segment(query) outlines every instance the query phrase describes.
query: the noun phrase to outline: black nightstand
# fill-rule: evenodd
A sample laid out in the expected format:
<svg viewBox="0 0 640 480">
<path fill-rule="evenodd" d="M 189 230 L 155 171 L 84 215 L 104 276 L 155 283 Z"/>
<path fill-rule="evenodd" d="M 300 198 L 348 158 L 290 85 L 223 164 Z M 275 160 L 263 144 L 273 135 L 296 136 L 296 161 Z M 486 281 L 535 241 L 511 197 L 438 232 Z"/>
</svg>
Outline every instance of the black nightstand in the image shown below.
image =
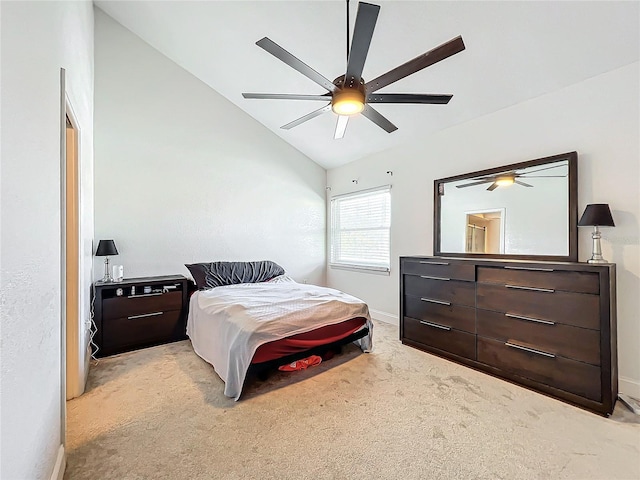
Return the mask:
<svg viewBox="0 0 640 480">
<path fill-rule="evenodd" d="M 95 282 L 92 288 L 92 297 L 95 291 L 94 304 L 94 319 L 97 329 L 93 342 L 99 347 L 96 356 L 101 357 L 141 348 L 186 339 L 187 300 L 188 296 L 187 279 L 181 275 L 171 275 L 125 279 L 120 282 Z"/>
</svg>

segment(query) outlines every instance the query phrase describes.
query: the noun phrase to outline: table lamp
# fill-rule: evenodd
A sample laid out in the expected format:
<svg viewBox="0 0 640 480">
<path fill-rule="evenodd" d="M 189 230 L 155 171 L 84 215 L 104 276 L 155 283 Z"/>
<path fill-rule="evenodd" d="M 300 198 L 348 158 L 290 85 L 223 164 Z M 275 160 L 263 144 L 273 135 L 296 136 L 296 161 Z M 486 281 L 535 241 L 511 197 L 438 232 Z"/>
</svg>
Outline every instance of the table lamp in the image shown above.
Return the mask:
<svg viewBox="0 0 640 480">
<path fill-rule="evenodd" d="M 584 212 L 578 223 L 578 226 L 594 226 L 594 231 L 592 232 L 593 248 L 592 256 L 588 261 L 588 263 L 610 263 L 602 257 L 600 238 L 601 240 L 601 234 L 598 227 L 601 226 L 615 226 L 608 204 L 588 204 L 586 207 Z"/>
<path fill-rule="evenodd" d="M 109 256 L 118 255 L 117 249 L 113 240 L 100 240 L 96 251 L 95 256 L 105 256 L 105 273 L 102 282 L 112 282 L 113 280 L 110 273 L 109 264 Z"/>
</svg>

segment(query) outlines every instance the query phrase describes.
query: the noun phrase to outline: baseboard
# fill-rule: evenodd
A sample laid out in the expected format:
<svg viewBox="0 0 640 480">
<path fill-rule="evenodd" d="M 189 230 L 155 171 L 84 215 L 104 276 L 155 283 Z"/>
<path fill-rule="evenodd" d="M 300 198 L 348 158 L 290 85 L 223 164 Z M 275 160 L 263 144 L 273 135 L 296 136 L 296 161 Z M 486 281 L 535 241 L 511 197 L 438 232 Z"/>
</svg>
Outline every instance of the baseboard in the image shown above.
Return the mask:
<svg viewBox="0 0 640 480">
<path fill-rule="evenodd" d="M 66 456 L 65 452 L 64 445 L 61 444 L 59 448 L 55 466 L 51 475 L 50 480 L 63 480 L 64 475 L 66 466 Z"/>
<path fill-rule="evenodd" d="M 637 399 L 640 399 L 640 383 L 639 381 L 624 377 L 619 377 L 618 381 L 619 385 L 619 392 L 620 392 Z"/>
<path fill-rule="evenodd" d="M 372 309 L 368 309 L 373 319 L 394 325 L 398 326 L 399 324 L 397 315 L 390 314 L 385 312 Z"/>
</svg>

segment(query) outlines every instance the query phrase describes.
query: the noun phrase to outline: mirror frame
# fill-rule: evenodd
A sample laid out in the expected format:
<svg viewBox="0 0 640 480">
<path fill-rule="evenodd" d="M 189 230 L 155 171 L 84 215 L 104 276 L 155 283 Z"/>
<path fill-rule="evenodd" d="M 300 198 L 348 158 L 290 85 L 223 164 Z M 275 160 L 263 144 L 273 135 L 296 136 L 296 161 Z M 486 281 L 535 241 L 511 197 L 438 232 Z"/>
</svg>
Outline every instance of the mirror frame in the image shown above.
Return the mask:
<svg viewBox="0 0 640 480">
<path fill-rule="evenodd" d="M 434 206 L 433 245 L 434 256 L 445 257 L 491 258 L 506 259 L 578 262 L 578 231 L 577 227 L 578 215 L 577 153 L 575 151 L 518 163 L 511 164 L 489 169 L 434 180 Z M 444 183 L 474 178 L 480 176 L 497 174 L 509 170 L 520 169 L 553 163 L 564 159 L 568 160 L 568 192 L 569 196 L 568 211 L 568 255 L 542 255 L 494 254 L 486 253 L 482 254 L 447 252 L 442 252 L 440 235 L 441 227 L 441 208 L 439 190 L 439 185 Z"/>
</svg>

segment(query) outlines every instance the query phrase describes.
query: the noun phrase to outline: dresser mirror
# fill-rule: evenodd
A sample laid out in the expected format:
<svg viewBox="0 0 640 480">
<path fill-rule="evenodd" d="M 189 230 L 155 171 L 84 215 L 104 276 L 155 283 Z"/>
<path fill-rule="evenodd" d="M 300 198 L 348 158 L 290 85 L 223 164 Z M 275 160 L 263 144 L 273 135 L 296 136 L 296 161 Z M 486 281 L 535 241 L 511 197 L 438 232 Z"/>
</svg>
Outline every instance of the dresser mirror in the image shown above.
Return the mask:
<svg viewBox="0 0 640 480">
<path fill-rule="evenodd" d="M 562 154 L 436 180 L 434 184 L 434 256 L 548 260 L 577 262 L 577 152 Z"/>
</svg>

